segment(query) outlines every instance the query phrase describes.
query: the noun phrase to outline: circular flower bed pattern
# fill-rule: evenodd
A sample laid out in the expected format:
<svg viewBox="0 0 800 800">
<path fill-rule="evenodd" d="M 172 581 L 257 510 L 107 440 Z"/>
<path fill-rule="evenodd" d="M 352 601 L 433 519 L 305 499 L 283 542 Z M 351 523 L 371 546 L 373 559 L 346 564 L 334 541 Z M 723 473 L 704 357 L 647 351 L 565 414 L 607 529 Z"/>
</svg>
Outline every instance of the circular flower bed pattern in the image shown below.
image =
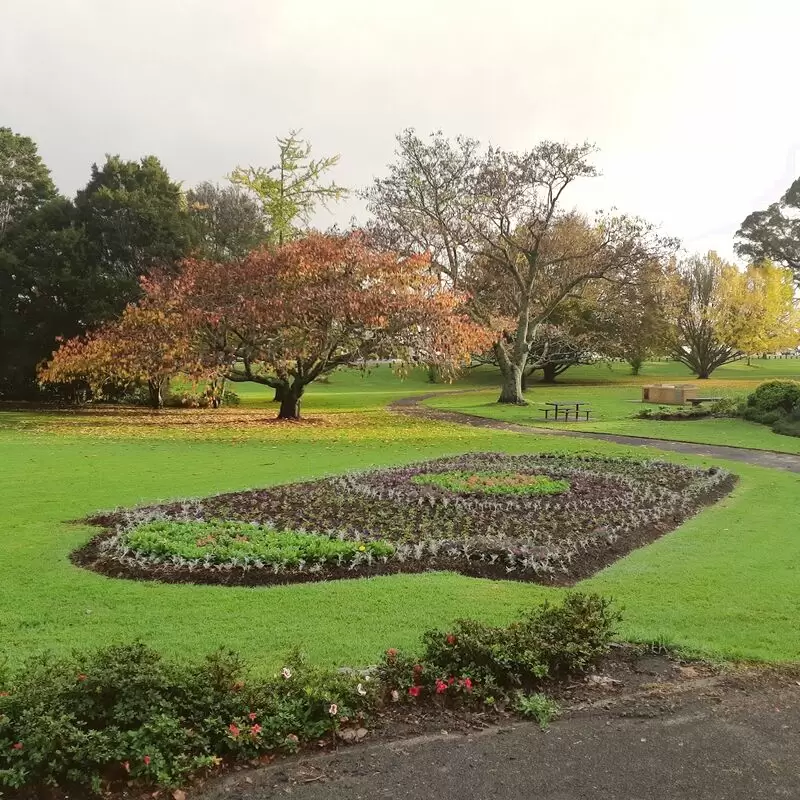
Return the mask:
<svg viewBox="0 0 800 800">
<path fill-rule="evenodd" d="M 90 520 L 106 529 L 74 555 L 75 562 L 113 576 L 167 581 L 253 585 L 435 570 L 451 570 L 477 576 L 565 584 L 581 579 L 679 525 L 681 521 L 731 490 L 736 478 L 725 470 L 692 468 L 666 462 L 574 456 L 473 453 L 409 465 L 113 513 Z"/>
</svg>

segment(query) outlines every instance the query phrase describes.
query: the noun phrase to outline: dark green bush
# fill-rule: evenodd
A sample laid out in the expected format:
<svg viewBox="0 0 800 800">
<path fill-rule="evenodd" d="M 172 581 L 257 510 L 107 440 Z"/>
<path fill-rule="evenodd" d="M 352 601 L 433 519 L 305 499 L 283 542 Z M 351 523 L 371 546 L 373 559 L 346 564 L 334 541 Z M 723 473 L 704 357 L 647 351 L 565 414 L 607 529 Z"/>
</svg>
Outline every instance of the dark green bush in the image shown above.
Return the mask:
<svg viewBox="0 0 800 800">
<path fill-rule="evenodd" d="M 753 408 L 762 413 L 777 411 L 787 413 L 800 403 L 800 383 L 792 381 L 770 381 L 761 384 L 747 397 L 747 404 L 749 408 Z"/>
<path fill-rule="evenodd" d="M 772 429 L 776 433 L 789 436 L 800 437 L 800 408 L 797 408 L 789 414 L 783 416 L 774 422 Z"/>
</svg>

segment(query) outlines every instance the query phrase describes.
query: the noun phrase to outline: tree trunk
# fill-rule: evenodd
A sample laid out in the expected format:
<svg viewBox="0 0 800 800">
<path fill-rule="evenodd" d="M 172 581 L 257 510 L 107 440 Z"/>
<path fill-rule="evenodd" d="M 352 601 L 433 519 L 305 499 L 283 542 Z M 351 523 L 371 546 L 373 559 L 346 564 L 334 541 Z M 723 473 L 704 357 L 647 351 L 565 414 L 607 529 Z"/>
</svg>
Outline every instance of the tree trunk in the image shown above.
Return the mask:
<svg viewBox="0 0 800 800">
<path fill-rule="evenodd" d="M 284 385 L 280 385 L 275 388 L 274 396 L 272 402 L 277 403 L 282 403 L 285 395 L 287 391 L 287 387 Z"/>
<path fill-rule="evenodd" d="M 503 375 L 503 382 L 499 398 L 498 403 L 506 404 L 527 405 L 523 395 L 522 384 L 522 370 L 515 365 L 511 364 L 508 369 Z"/>
<path fill-rule="evenodd" d="M 155 409 L 159 409 L 163 407 L 162 386 L 162 381 L 158 380 L 148 380 L 148 386 L 149 398 L 151 407 Z"/>
<path fill-rule="evenodd" d="M 700 379 L 705 380 L 703 379 L 708 379 L 710 375 L 710 373 L 708 369 L 702 369 L 698 371 L 697 378 Z"/>
<path fill-rule="evenodd" d="M 543 367 L 543 383 L 554 384 L 556 381 L 557 372 L 555 364 L 546 363 Z"/>
<path fill-rule="evenodd" d="M 305 388 L 302 386 L 290 385 L 282 387 L 282 398 L 280 402 L 280 407 L 278 419 L 297 420 L 301 419 L 300 410 L 301 399 Z"/>
</svg>

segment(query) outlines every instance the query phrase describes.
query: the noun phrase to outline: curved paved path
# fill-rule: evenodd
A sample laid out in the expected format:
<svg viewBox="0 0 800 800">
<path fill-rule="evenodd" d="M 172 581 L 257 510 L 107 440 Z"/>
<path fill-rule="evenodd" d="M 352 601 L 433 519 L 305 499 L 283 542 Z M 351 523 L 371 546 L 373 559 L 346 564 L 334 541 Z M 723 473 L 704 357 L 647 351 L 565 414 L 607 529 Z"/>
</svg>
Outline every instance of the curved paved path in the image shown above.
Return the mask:
<svg viewBox="0 0 800 800">
<path fill-rule="evenodd" d="M 598 439 L 625 445 L 650 447 L 682 453 L 738 461 L 754 465 L 800 473 L 800 455 L 782 453 L 721 445 L 702 444 L 652 438 L 574 430 L 568 430 L 529 426 L 476 416 L 454 411 L 447 411 L 420 405 L 427 399 L 443 395 L 441 391 L 399 399 L 388 407 L 397 412 L 439 421 L 459 423 L 481 428 L 508 431 L 525 435 L 548 435 L 578 438 Z"/>
</svg>

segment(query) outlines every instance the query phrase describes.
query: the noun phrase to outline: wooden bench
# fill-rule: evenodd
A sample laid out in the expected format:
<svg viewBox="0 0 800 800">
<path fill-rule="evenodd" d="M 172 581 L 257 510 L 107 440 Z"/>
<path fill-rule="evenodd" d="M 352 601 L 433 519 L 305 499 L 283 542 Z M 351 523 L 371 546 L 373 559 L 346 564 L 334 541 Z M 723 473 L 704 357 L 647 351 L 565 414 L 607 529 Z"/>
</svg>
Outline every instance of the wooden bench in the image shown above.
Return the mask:
<svg viewBox="0 0 800 800">
<path fill-rule="evenodd" d="M 720 397 L 705 397 L 703 398 L 688 398 L 685 400 L 695 408 L 703 403 L 710 402 L 716 402 L 724 399 Z"/>
</svg>

